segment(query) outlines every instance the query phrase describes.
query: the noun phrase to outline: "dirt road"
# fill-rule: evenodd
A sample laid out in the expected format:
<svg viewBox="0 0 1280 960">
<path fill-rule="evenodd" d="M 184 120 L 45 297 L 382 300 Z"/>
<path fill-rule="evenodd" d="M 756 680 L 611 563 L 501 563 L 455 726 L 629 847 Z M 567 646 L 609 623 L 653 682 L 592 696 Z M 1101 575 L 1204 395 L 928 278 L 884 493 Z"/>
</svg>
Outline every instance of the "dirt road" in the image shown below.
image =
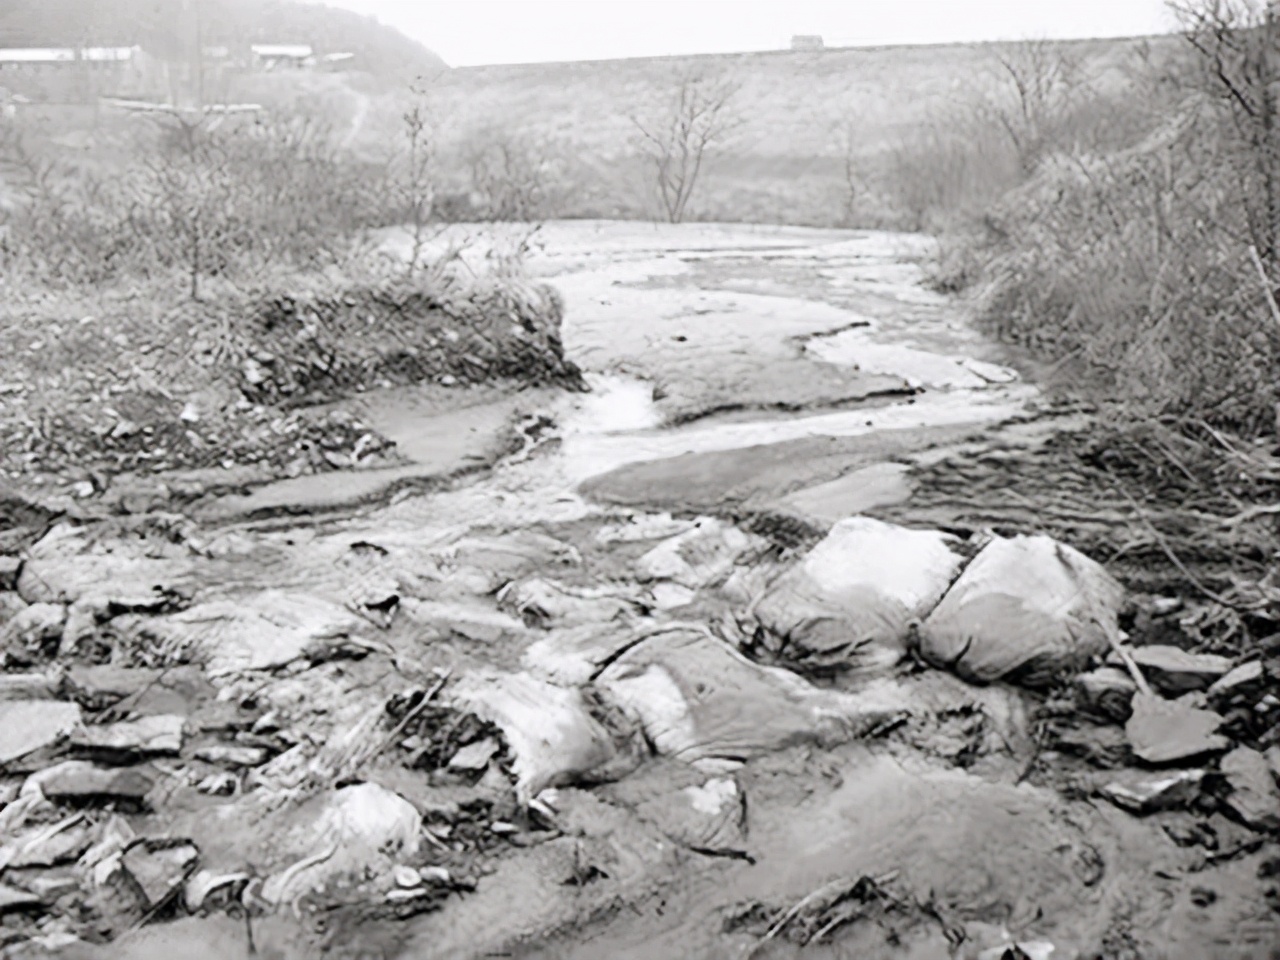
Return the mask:
<svg viewBox="0 0 1280 960">
<path fill-rule="evenodd" d="M 133 714 L 178 714 L 186 734 L 180 750 L 128 756 L 155 765 L 158 789 L 128 825 L 140 835 L 189 838 L 210 892 L 191 905 L 191 870 L 177 877 L 188 906 L 166 906 L 162 923 L 116 925 L 110 956 L 432 957 L 1223 957 L 1227 942 L 1256 957 L 1277 940 L 1263 879 L 1276 850 L 1266 835 L 1214 812 L 1211 848 L 1187 839 L 1209 814 L 1183 807 L 1141 818 L 1096 794 L 1128 765 L 1116 726 L 1080 721 L 1075 754 L 1047 734 L 1046 706 L 1063 692 L 968 684 L 944 670 L 904 666 L 832 676 L 761 667 L 736 652 L 761 589 L 844 517 L 910 505 L 913 467 L 997 434 L 1005 445 L 1035 446 L 1068 419 L 1027 415 L 1042 399 L 947 301 L 922 285 L 923 237 L 757 227 L 563 223 L 542 229 L 529 265 L 566 297 L 565 345 L 594 388 L 587 394 L 469 395 L 442 405 L 439 388 L 366 397 L 352 404 L 418 461 L 381 485 L 335 473 L 200 504 L 191 518 L 138 517 L 63 533 L 34 547 L 18 583 L 26 600 L 91 614 L 129 670 L 161 671 L 145 690 L 180 684 L 170 697 L 129 688 Z M 109 955 L 79 940 L 85 930 L 60 914 L 64 956 Z M 404 837 L 389 826 L 403 800 L 427 826 Z M 338 809 L 360 782 L 383 792 Z M 262 752 L 231 762 L 228 744 Z"/>
</svg>

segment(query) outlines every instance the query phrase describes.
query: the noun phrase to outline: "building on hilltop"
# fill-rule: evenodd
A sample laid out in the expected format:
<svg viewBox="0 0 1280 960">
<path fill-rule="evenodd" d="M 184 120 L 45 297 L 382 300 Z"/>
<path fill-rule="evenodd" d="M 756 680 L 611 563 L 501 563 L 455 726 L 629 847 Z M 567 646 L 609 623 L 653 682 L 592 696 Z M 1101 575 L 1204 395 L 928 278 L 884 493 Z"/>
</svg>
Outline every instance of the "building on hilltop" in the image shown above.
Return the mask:
<svg viewBox="0 0 1280 960">
<path fill-rule="evenodd" d="M 823 38 L 819 35 L 793 35 L 791 39 L 791 49 L 794 51 L 816 51 L 824 49 L 824 45 Z"/>
<path fill-rule="evenodd" d="M 250 48 L 255 63 L 259 69 L 270 71 L 280 69 L 310 67 L 315 65 L 316 61 L 312 47 L 308 44 L 253 44 Z"/>
</svg>

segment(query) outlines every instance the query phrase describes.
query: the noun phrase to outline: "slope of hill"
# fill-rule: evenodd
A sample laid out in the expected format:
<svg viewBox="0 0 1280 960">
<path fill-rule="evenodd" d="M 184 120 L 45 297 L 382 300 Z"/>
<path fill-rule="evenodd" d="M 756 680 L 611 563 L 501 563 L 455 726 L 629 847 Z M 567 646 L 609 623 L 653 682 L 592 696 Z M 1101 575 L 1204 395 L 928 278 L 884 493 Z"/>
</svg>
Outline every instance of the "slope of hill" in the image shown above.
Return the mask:
<svg viewBox="0 0 1280 960">
<path fill-rule="evenodd" d="M 994 44 L 838 49 L 604 61 L 454 68 L 439 78 L 432 94 L 443 120 L 442 143 L 464 154 L 488 138 L 520 139 L 553 156 L 572 173 L 569 212 L 578 215 L 640 214 L 647 175 L 637 149 L 634 117 L 662 113 L 682 75 L 711 73 L 741 86 L 734 105 L 742 123 L 732 141 L 712 159 L 690 212 L 699 217 L 830 224 L 848 220 L 849 172 L 869 208 L 884 207 L 875 182 L 926 131 L 974 139 L 963 124 L 972 119 L 978 98 L 1004 82 L 998 58 L 1010 48 Z M 1105 94 L 1122 89 L 1143 55 L 1173 46 L 1173 38 L 1065 42 L 1052 45 L 1077 65 L 1079 82 Z M 864 210 L 874 222 L 884 210 Z"/>
<path fill-rule="evenodd" d="M 321 4 L 293 2 L 289 0 L 5 0 L 0 5 L 0 47 L 117 46 L 138 44 L 153 50 L 171 49 L 185 35 L 193 35 L 197 21 L 202 44 L 308 43 L 319 53 L 344 51 L 354 53 L 361 68 L 388 82 L 407 83 L 420 75 L 445 69 L 445 63 L 426 47 L 370 17 Z"/>
</svg>

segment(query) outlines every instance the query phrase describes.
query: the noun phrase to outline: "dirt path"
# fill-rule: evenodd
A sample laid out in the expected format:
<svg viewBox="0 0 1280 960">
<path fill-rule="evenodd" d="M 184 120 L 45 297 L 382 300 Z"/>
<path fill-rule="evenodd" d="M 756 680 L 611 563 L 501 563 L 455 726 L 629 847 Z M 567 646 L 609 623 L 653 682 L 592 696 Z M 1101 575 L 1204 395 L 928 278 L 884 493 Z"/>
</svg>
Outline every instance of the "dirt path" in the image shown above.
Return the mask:
<svg viewBox="0 0 1280 960">
<path fill-rule="evenodd" d="M 530 266 L 566 296 L 565 346 L 594 386 L 591 393 L 496 398 L 476 392 L 462 412 L 442 412 L 428 393 L 364 397 L 359 405 L 415 462 L 373 492 L 341 473 L 202 503 L 197 520 L 151 516 L 56 532 L 32 550 L 17 584 L 26 602 L 45 601 L 68 651 L 112 649 L 121 674 L 92 681 L 132 689 L 118 714 L 182 716 L 183 746 L 127 758 L 156 765 L 148 812 L 128 818 L 138 835 L 190 838 L 212 892 L 146 926 L 99 894 L 92 908 L 116 937 L 111 957 L 250 956 L 309 956 L 456 957 L 1210 957 L 1244 929 L 1260 957 L 1275 930 L 1262 888 L 1275 845 L 1232 819 L 1179 808 L 1141 819 L 1096 796 L 1118 771 L 1116 726 L 1080 721 L 1075 752 L 1046 740 L 1046 695 L 1011 685 L 970 686 L 944 670 L 903 667 L 813 679 L 759 666 L 737 653 L 763 584 L 845 516 L 911 502 L 911 470 L 1025 412 L 1040 399 L 945 300 L 921 285 L 924 238 L 778 228 L 575 223 L 546 226 Z M 1038 445 L 1063 421 L 1036 418 L 998 431 L 1003 444 Z M 101 956 L 105 950 L 75 941 L 61 955 Z M 62 913 L 53 925 L 75 939 L 86 931 Z M 220 895 L 249 908 L 251 922 L 228 912 Z M 1211 850 L 1186 839 L 1209 822 Z M 406 800 L 411 837 L 395 832 Z M 101 703 L 85 698 L 86 719 L 100 719 Z M 145 667 L 162 674 L 130 688 Z M 232 761 L 231 746 L 262 753 Z"/>
</svg>

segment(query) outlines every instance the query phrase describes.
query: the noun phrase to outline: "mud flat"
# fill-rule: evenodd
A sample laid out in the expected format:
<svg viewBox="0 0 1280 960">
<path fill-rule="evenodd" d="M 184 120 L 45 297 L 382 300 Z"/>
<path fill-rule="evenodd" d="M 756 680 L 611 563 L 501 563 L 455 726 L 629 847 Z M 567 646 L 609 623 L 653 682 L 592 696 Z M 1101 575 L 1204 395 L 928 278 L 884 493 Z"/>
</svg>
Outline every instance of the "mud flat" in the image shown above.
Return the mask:
<svg viewBox="0 0 1280 960">
<path fill-rule="evenodd" d="M 1041 958 L 1267 956 L 1277 941 L 1277 650 L 1230 658 L 1193 649 L 1180 630 L 1181 598 L 1135 595 L 1069 543 L 1038 536 L 1034 520 L 1007 534 L 909 517 L 920 470 L 1009 448 L 1033 450 L 1079 417 L 1055 412 L 921 280 L 925 238 L 796 229 L 572 223 L 549 225 L 531 267 L 565 294 L 567 352 L 586 372 L 590 393 L 395 390 L 350 401 L 410 462 L 391 471 L 338 472 L 199 502 L 185 514 L 165 509 L 91 521 L 17 507 L 6 513 L 32 529 L 0 561 L 0 933 L 6 955 L 82 957 L 786 957 Z"/>
</svg>

